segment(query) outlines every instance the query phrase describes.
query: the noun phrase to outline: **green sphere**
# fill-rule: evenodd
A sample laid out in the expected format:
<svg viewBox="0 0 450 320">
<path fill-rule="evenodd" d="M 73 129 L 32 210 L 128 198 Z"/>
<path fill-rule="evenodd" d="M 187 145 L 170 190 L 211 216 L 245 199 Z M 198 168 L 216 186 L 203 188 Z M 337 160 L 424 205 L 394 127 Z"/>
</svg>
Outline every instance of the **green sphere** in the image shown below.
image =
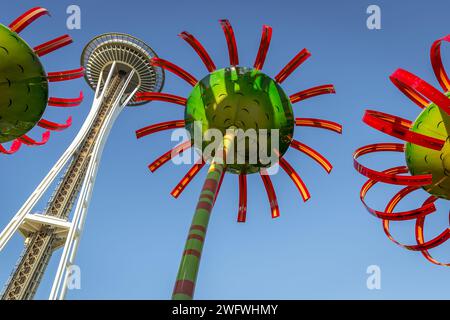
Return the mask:
<svg viewBox="0 0 450 320">
<path fill-rule="evenodd" d="M 45 71 L 38 57 L 35 53 L 22 38 L 8 28 L 0 24 L 0 137 L 0 143 L 11 141 L 25 134 L 34 127 L 41 117 L 44 112 L 47 105 L 48 95 L 48 84 Z"/>
<path fill-rule="evenodd" d="M 270 154 L 272 148 L 270 134 L 272 129 L 277 129 L 279 133 L 279 143 L 278 150 L 281 157 L 290 145 L 293 135 L 295 122 L 291 103 L 289 98 L 278 84 L 273 79 L 256 69 L 240 67 L 229 67 L 211 72 L 196 84 L 188 98 L 185 113 L 186 128 L 191 135 L 196 147 L 202 151 L 213 141 L 207 141 L 203 139 L 202 144 L 197 146 L 198 140 L 194 138 L 196 125 L 203 138 L 209 129 L 218 129 L 225 135 L 227 128 L 234 127 L 245 131 L 254 129 L 258 138 L 257 145 L 265 144 L 266 154 Z M 254 173 L 271 165 L 260 161 L 258 155 L 256 164 L 248 160 L 253 158 L 248 154 L 252 150 L 247 140 L 245 150 L 245 163 L 231 163 L 227 165 L 227 171 L 234 173 Z M 258 133 L 262 129 L 267 129 L 267 135 L 265 139 L 259 139 Z"/>
<path fill-rule="evenodd" d="M 424 190 L 437 197 L 445 199 L 450 199 L 450 144 L 449 140 L 450 124 L 450 116 L 433 103 L 423 110 L 413 124 L 411 131 L 446 141 L 441 151 L 434 150 L 410 143 L 406 143 L 405 153 L 407 165 L 412 175 L 432 174 L 432 184 L 423 187 Z M 445 94 L 450 97 L 449 93 Z"/>
</svg>

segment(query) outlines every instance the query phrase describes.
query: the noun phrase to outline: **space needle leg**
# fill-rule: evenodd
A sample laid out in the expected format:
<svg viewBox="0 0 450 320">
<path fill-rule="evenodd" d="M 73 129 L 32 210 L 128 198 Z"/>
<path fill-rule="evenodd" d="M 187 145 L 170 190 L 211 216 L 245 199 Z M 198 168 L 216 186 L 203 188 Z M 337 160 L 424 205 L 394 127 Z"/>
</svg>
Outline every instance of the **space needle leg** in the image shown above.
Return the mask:
<svg viewBox="0 0 450 320">
<path fill-rule="evenodd" d="M 223 153 L 216 155 L 211 164 L 199 198 L 187 239 L 179 269 L 172 297 L 173 300 L 191 300 L 193 299 L 200 262 L 202 252 L 210 217 L 219 188 L 220 181 L 225 173 L 226 161 L 226 155 L 232 147 L 235 136 L 234 132 L 231 134 L 226 133 L 223 143 Z"/>
<path fill-rule="evenodd" d="M 72 221 L 71 227 L 67 236 L 63 251 L 58 267 L 49 298 L 49 300 L 63 300 L 66 295 L 70 269 L 74 262 L 85 220 L 95 181 L 102 152 L 108 136 L 113 124 L 120 113 L 137 91 L 138 87 L 123 101 L 124 94 L 134 74 L 132 70 L 125 81 L 119 94 L 114 102 L 102 128 L 97 142 L 94 148 L 81 189 L 80 195 L 78 200 Z M 104 92 L 108 88 L 105 83 Z M 113 72 L 113 67 L 110 72 Z"/>
</svg>

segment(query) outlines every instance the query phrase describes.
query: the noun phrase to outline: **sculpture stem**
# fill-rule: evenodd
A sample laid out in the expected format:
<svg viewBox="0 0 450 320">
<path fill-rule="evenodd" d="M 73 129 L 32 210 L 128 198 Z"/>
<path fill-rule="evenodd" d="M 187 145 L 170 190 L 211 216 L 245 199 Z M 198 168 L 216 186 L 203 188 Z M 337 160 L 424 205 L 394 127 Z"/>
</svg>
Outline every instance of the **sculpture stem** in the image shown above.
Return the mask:
<svg viewBox="0 0 450 320">
<path fill-rule="evenodd" d="M 172 297 L 173 300 L 191 300 L 193 299 L 200 262 L 210 216 L 219 190 L 221 178 L 225 172 L 226 166 L 226 156 L 228 152 L 232 147 L 235 136 L 235 130 L 228 130 L 224 138 L 222 152 L 218 152 L 212 161 L 197 204 L 189 232 L 179 269 Z"/>
</svg>

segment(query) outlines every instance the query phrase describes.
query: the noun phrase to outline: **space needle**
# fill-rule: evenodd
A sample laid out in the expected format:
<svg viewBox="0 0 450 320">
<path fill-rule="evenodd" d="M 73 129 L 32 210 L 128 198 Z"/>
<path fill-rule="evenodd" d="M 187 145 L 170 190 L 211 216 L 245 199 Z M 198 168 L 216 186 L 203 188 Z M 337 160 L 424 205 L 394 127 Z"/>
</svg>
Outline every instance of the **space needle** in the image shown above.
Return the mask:
<svg viewBox="0 0 450 320">
<path fill-rule="evenodd" d="M 89 85 L 95 92 L 92 106 L 86 120 L 73 141 L 57 162 L 0 234 L 0 252 L 16 232 L 24 237 L 24 251 L 5 286 L 2 296 L 3 300 L 29 299 L 33 298 L 53 253 L 62 247 L 62 253 L 49 298 L 50 300 L 64 299 L 67 289 L 67 282 L 76 254 L 87 213 L 103 149 L 112 126 L 120 113 L 125 107 L 146 103 L 136 100 L 135 95 L 140 92 L 160 92 L 164 83 L 164 74 L 163 70 L 150 64 L 150 59 L 156 57 L 156 53 L 142 41 L 127 34 L 115 33 L 107 33 L 96 37 L 89 42 L 84 49 L 81 58 L 81 64 L 86 69 L 85 78 Z M 36 211 L 34 206 L 41 200 L 52 183 L 58 179 L 59 181 L 44 210 Z"/>
</svg>

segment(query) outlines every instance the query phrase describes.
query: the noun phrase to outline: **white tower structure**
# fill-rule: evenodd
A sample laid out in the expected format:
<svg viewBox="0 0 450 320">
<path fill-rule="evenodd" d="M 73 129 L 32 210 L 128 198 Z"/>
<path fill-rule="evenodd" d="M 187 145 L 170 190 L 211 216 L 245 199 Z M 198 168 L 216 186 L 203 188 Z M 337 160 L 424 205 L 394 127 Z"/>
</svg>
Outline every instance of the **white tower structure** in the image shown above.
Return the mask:
<svg viewBox="0 0 450 320">
<path fill-rule="evenodd" d="M 63 250 L 49 299 L 64 299 L 67 289 L 67 281 L 78 247 L 103 149 L 112 126 L 120 112 L 128 105 L 135 105 L 146 102 L 137 102 L 134 95 L 138 92 L 161 91 L 164 81 L 164 74 L 162 69 L 150 65 L 150 59 L 157 54 L 142 41 L 129 35 L 117 33 L 109 33 L 98 36 L 89 42 L 82 53 L 81 62 L 86 71 L 85 77 L 91 88 L 95 90 L 93 104 L 85 122 L 69 147 L 0 234 L 0 252 L 17 231 L 25 237 L 25 248 L 3 291 L 2 299 L 32 299 L 38 287 L 53 252 L 59 248 Z M 50 185 L 60 176 L 59 182 L 43 213 L 33 213 L 34 206 L 45 194 Z"/>
</svg>

